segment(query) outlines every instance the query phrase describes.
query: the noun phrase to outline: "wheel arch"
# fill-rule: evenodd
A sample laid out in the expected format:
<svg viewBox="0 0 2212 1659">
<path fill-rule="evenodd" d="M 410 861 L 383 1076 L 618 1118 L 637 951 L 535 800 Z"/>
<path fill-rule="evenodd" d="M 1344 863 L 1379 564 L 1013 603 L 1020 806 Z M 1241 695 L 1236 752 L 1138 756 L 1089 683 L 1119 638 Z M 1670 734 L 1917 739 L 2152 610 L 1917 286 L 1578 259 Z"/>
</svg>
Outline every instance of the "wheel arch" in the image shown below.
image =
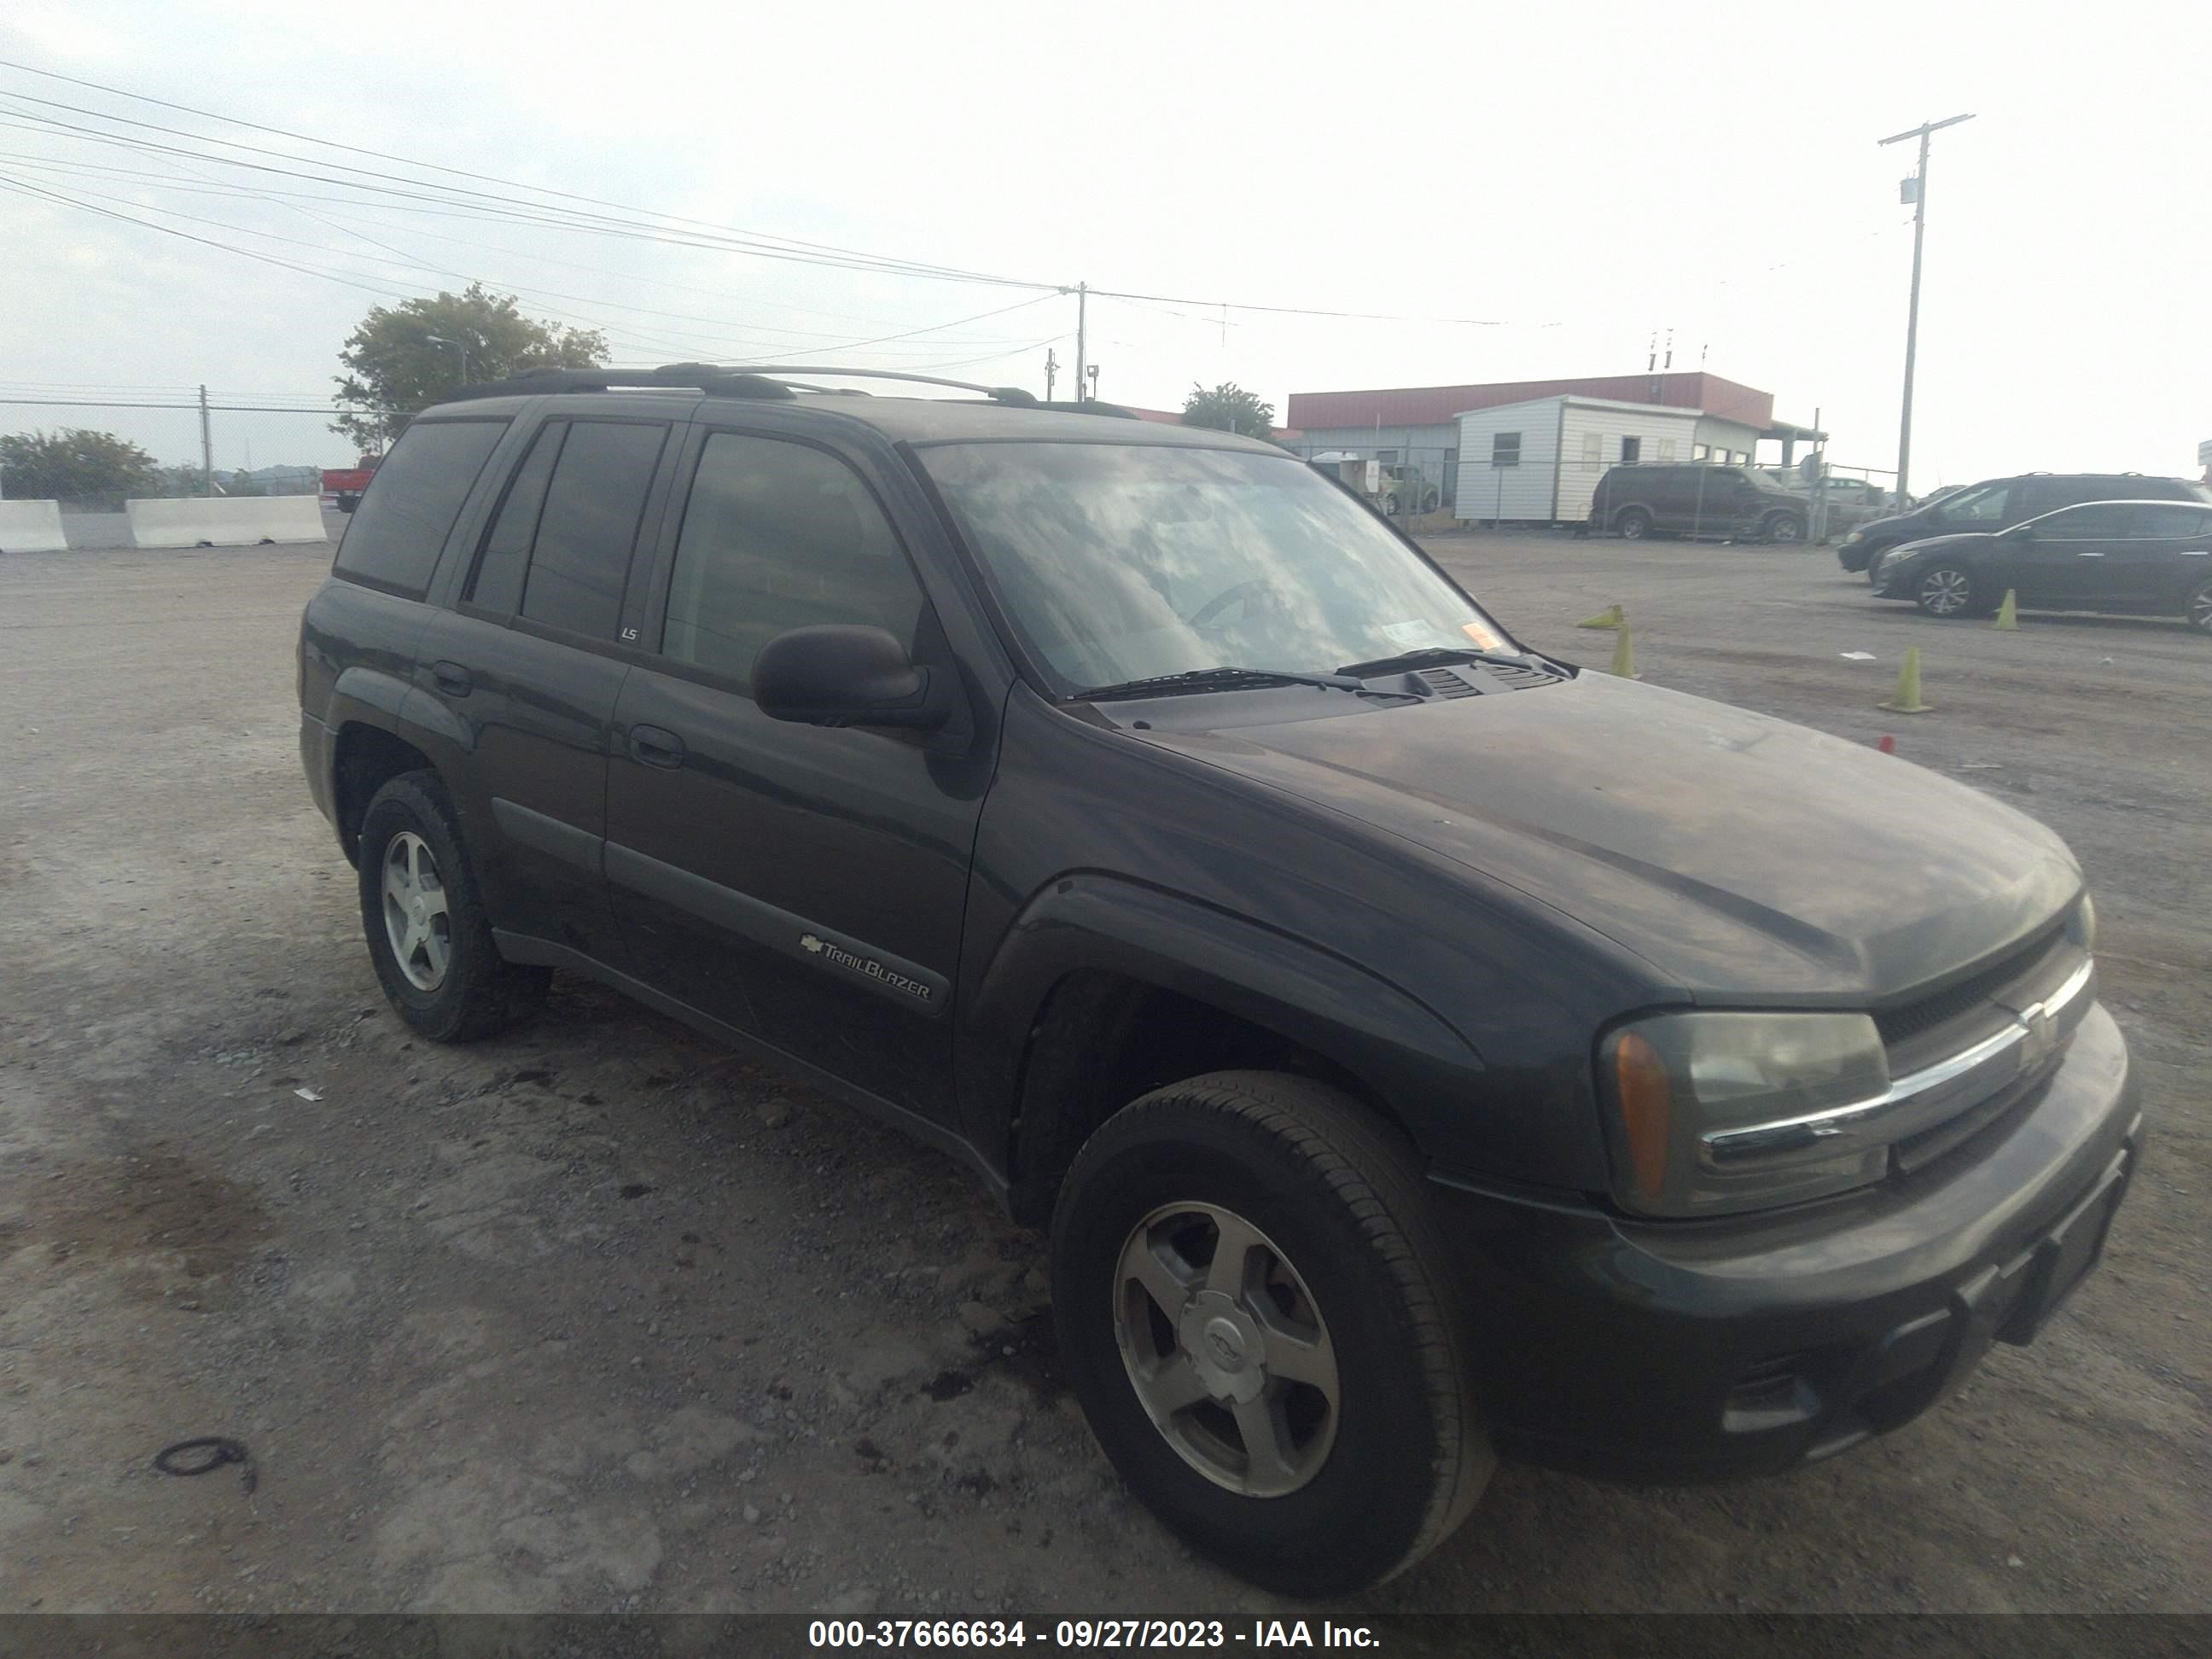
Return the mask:
<svg viewBox="0 0 2212 1659">
<path fill-rule="evenodd" d="M 468 732 L 450 713 L 394 674 L 356 666 L 342 672 L 334 686 L 327 716 L 331 732 L 331 801 L 342 848 L 349 862 L 358 863 L 359 830 L 371 798 L 391 778 L 412 770 L 429 770 L 444 778 L 435 754 L 472 747 Z"/>
<path fill-rule="evenodd" d="M 1312 1077 L 1343 1090 L 1420 1146 L 1431 1114 L 1481 1060 L 1464 1038 L 1415 997 L 1358 964 L 1266 926 L 1144 884 L 1102 875 L 1060 878 L 1024 908 L 973 994 L 963 1030 L 964 1099 L 972 1139 L 1008 1171 L 1008 1203 L 1018 1218 L 1035 1223 L 1048 1213 L 1062 1176 L 1091 1130 L 1135 1096 L 1178 1079 L 1221 1068 L 1272 1070 Z"/>
</svg>

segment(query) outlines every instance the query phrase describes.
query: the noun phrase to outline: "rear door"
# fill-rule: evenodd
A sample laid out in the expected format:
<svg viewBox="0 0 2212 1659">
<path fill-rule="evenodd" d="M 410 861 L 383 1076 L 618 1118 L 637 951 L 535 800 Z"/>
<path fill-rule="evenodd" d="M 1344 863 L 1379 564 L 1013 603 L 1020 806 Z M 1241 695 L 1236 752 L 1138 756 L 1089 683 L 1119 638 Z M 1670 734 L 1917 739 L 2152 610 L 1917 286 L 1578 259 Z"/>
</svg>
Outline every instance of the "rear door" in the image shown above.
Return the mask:
<svg viewBox="0 0 2212 1659">
<path fill-rule="evenodd" d="M 628 672 L 618 620 L 633 560 L 665 491 L 670 420 L 559 417 L 544 422 L 518 460 L 461 573 L 453 610 L 439 613 L 419 647 L 421 685 L 474 734 L 464 813 L 495 927 L 565 946 L 612 966 L 623 961 L 623 942 L 606 896 L 603 869 L 608 755 L 617 696 Z"/>
<path fill-rule="evenodd" d="M 949 744 L 927 733 L 805 726 L 768 718 L 753 701 L 749 676 L 760 647 L 789 629 L 834 623 L 884 627 L 939 672 L 959 673 L 890 514 L 854 457 L 763 426 L 702 425 L 687 446 L 685 496 L 668 533 L 643 644 L 652 652 L 622 689 L 609 803 L 607 867 L 613 902 L 642 975 L 658 988 L 793 1057 L 929 1121 L 952 1123 L 951 1002 L 975 832 L 992 763 L 988 743 Z"/>
<path fill-rule="evenodd" d="M 2108 556 L 2106 575 L 2114 609 L 2172 615 L 2180 611 L 2188 594 L 2212 572 L 2212 507 L 2177 503 L 2136 505 L 2131 536 Z"/>
</svg>

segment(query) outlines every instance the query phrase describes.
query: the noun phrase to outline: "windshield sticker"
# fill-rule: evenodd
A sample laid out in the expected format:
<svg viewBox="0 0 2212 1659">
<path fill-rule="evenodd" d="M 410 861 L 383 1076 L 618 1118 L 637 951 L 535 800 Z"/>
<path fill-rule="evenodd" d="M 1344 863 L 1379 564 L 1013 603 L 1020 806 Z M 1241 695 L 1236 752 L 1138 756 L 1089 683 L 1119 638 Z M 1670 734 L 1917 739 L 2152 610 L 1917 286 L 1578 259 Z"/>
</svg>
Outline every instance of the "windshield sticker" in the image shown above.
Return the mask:
<svg viewBox="0 0 2212 1659">
<path fill-rule="evenodd" d="M 1490 651 L 1501 651 L 1506 648 L 1504 639 L 1483 622 L 1471 621 L 1462 624 L 1462 632 L 1480 648 Z"/>
</svg>

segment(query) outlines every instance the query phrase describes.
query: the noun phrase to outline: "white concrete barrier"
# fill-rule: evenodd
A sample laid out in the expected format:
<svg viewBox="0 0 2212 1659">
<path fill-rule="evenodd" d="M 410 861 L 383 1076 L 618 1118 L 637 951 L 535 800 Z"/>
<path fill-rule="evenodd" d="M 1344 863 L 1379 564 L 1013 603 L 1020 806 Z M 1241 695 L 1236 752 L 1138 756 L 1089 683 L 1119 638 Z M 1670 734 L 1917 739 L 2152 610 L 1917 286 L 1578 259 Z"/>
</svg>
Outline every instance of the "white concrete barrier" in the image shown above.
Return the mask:
<svg viewBox="0 0 2212 1659">
<path fill-rule="evenodd" d="M 0 500 L 0 552 L 27 552 L 64 550 L 67 546 L 58 501 L 49 500 Z"/>
<path fill-rule="evenodd" d="M 254 544 L 263 542 L 319 542 L 327 539 L 319 499 L 313 495 L 268 497 L 230 497 L 129 500 L 125 504 L 133 546 L 142 549 L 188 547 L 202 544 Z"/>
</svg>

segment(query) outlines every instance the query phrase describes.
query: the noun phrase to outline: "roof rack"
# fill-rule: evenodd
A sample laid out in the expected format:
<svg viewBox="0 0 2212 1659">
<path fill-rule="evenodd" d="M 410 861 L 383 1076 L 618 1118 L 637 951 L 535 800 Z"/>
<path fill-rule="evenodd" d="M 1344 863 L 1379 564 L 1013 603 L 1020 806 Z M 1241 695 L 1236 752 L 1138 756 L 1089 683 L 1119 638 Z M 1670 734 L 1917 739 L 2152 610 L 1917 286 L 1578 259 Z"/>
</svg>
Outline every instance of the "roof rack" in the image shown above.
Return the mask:
<svg viewBox="0 0 2212 1659">
<path fill-rule="evenodd" d="M 1045 401 L 1018 387 L 990 386 L 914 373 L 816 365 L 757 365 L 726 366 L 688 362 L 644 369 L 544 368 L 526 371 L 502 380 L 477 384 L 455 390 L 449 400 L 632 388 L 696 390 L 707 395 L 772 400 L 788 400 L 802 391 L 835 396 L 868 396 L 860 388 L 823 386 L 782 378 L 796 374 L 864 379 L 945 387 L 980 393 L 991 401 L 1012 407 L 1138 419 L 1133 410 L 1101 402 Z"/>
</svg>

